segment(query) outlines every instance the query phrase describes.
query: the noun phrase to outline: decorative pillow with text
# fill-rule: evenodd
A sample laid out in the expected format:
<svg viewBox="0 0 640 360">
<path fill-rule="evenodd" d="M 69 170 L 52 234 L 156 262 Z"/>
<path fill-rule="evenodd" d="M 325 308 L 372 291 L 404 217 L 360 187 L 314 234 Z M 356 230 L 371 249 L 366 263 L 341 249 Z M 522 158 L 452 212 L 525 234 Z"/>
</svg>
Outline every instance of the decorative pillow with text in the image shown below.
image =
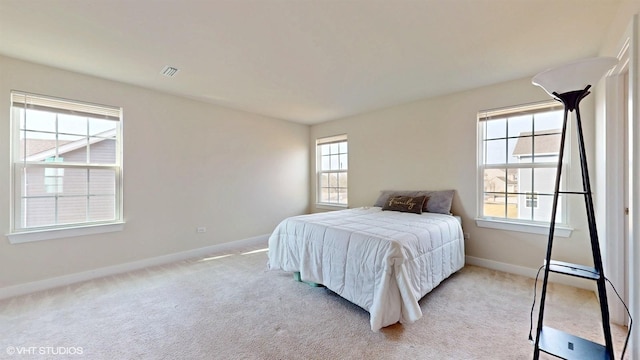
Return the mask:
<svg viewBox="0 0 640 360">
<path fill-rule="evenodd" d="M 450 214 L 451 210 L 452 202 L 455 192 L 454 190 L 446 190 L 430 191 L 426 190 L 412 191 L 382 190 L 374 205 L 378 207 L 383 207 L 385 203 L 387 203 L 389 198 L 393 196 L 411 196 L 409 197 L 425 196 L 427 200 L 425 202 L 423 206 L 423 212 Z"/>
<path fill-rule="evenodd" d="M 419 196 L 415 197 L 407 196 L 390 196 L 387 200 L 381 210 L 388 210 L 421 214 L 423 209 L 424 204 L 426 200 L 426 196 Z"/>
</svg>

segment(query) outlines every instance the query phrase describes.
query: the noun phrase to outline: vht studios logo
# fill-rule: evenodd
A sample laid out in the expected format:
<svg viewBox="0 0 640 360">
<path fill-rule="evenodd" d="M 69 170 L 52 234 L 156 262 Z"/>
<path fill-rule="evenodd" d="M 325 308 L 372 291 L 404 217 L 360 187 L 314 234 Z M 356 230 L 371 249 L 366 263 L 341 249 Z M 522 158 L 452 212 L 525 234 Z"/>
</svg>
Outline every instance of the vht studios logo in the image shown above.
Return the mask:
<svg viewBox="0 0 640 360">
<path fill-rule="evenodd" d="M 63 347 L 41 346 L 10 346 L 6 348 L 6 353 L 9 355 L 83 355 L 83 347 Z"/>
</svg>

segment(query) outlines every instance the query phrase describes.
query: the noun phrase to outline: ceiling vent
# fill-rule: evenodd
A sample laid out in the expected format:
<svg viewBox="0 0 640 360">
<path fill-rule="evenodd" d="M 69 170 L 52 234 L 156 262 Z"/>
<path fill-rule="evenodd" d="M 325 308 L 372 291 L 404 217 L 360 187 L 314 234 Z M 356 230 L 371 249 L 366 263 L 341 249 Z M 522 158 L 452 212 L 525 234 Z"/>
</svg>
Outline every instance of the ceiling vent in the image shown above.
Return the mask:
<svg viewBox="0 0 640 360">
<path fill-rule="evenodd" d="M 161 74 L 167 77 L 173 77 L 178 71 L 178 69 L 174 67 L 168 66 L 166 66 L 162 69 Z"/>
</svg>

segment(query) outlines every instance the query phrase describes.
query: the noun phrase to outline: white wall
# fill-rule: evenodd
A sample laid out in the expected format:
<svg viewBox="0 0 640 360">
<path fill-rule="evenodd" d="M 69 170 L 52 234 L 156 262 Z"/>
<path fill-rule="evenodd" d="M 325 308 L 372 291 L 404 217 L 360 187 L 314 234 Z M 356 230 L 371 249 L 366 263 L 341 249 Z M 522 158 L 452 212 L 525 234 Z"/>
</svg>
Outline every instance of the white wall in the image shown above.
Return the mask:
<svg viewBox="0 0 640 360">
<path fill-rule="evenodd" d="M 456 189 L 452 212 L 463 217 L 463 228 L 471 236 L 466 242 L 466 255 L 489 261 L 503 268 L 520 269 L 529 274 L 543 264 L 548 236 L 476 227 L 475 221 L 477 204 L 476 168 L 477 118 L 478 111 L 540 101 L 549 99 L 542 89 L 532 85 L 529 78 L 416 102 L 335 121 L 312 126 L 310 148 L 313 153 L 313 140 L 319 137 L 347 133 L 349 142 L 349 207 L 373 205 L 381 189 L 425 190 Z M 591 264 L 590 248 L 588 244 L 588 229 L 583 199 L 578 197 L 569 203 L 569 223 L 575 230 L 570 238 L 558 238 L 555 243 L 553 259 L 577 263 Z M 593 151 L 593 100 L 587 97 L 581 106 L 587 151 Z M 580 186 L 579 156 L 573 150 L 570 168 L 572 186 Z M 312 157 L 310 176 L 313 188 L 315 184 L 314 171 L 315 163 Z M 310 203 L 316 202 L 312 192 Z"/>
<path fill-rule="evenodd" d="M 33 64 L 0 56 L 0 215 L 0 290 L 7 287 L 91 270 L 268 234 L 285 217 L 306 212 L 308 208 L 308 149 L 309 127 L 288 122 L 224 108 L 123 84 Z M 126 224 L 123 232 L 68 238 L 11 245 L 5 236 L 9 231 L 9 91 L 19 90 L 58 97 L 124 107 L 124 212 Z M 208 227 L 205 234 L 195 233 L 198 226 Z"/>
</svg>

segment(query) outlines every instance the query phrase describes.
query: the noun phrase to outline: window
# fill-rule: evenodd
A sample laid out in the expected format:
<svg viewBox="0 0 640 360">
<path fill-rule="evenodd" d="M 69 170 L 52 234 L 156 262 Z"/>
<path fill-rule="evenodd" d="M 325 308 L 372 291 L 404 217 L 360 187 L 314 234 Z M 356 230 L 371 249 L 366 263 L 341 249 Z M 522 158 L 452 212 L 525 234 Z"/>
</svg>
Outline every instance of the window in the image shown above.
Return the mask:
<svg viewBox="0 0 640 360">
<path fill-rule="evenodd" d="M 348 203 L 348 145 L 346 135 L 332 137 L 319 139 L 316 141 L 317 165 L 317 203 L 320 204 L 340 206 L 346 207 Z"/>
<path fill-rule="evenodd" d="M 478 116 L 479 130 L 479 192 L 480 198 L 478 211 L 480 219 L 536 224 L 550 222 L 563 121 L 563 110 L 560 103 L 553 101 L 504 109 L 480 112 Z M 558 224 L 566 224 L 566 208 L 562 195 L 559 200 L 556 220 Z M 566 173 L 566 165 L 562 173 Z"/>
<path fill-rule="evenodd" d="M 525 196 L 526 196 L 526 202 L 525 206 L 530 208 L 533 207 L 538 207 L 538 198 L 536 193 L 527 192 Z"/>
<path fill-rule="evenodd" d="M 46 230 L 56 230 L 82 226 L 114 223 L 122 221 L 122 177 L 121 160 L 122 152 L 121 129 L 121 109 L 12 91 L 11 95 L 12 151 L 12 234 Z"/>
</svg>

